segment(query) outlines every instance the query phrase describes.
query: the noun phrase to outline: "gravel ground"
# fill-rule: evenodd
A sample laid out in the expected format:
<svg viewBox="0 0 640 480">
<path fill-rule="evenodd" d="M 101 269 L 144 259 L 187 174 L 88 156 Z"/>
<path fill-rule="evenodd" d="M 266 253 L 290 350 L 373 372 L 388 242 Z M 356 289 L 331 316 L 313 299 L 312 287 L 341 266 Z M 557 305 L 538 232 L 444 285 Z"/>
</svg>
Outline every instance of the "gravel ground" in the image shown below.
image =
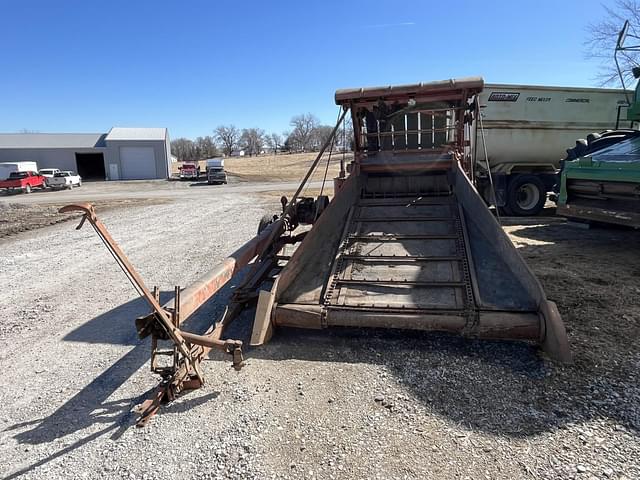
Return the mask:
<svg viewBox="0 0 640 480">
<path fill-rule="evenodd" d="M 216 354 L 204 365 L 207 386 L 185 395 L 161 411 L 145 429 L 135 429 L 132 408 L 146 398 L 156 384 L 148 369 L 149 343 L 137 341 L 132 319 L 147 311 L 90 228 L 76 232 L 68 222 L 0 239 L 0 307 L 0 363 L 3 373 L 0 406 L 0 476 L 32 478 L 344 478 L 640 478 L 640 392 L 638 383 L 640 310 L 637 300 L 640 287 L 637 233 L 618 229 L 584 230 L 555 219 L 541 218 L 505 227 L 543 283 L 550 298 L 557 302 L 568 328 L 576 364 L 560 368 L 544 360 L 532 346 L 502 342 L 472 341 L 438 334 L 345 330 L 315 332 L 279 331 L 270 344 L 248 352 L 247 366 L 239 373 Z M 176 284 L 186 285 L 254 234 L 258 219 L 271 208 L 267 199 L 236 194 L 220 194 L 211 202 L 200 203 L 197 215 L 184 216 L 188 201 L 105 211 L 101 217 L 150 285 L 159 284 L 166 297 Z M 193 331 L 200 330 L 221 312 L 227 289 L 190 321 Z M 246 329 L 251 311 L 239 324 Z"/>
</svg>

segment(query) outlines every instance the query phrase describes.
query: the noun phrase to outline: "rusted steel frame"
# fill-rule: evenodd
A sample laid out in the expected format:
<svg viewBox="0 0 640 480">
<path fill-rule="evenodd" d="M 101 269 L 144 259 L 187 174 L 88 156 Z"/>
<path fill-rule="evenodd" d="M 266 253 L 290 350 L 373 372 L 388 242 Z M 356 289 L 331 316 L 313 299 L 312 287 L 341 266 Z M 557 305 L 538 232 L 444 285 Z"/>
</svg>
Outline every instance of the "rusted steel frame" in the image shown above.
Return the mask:
<svg viewBox="0 0 640 480">
<path fill-rule="evenodd" d="M 315 329 L 340 326 L 346 327 L 396 328 L 416 330 L 452 332 L 469 336 L 483 338 L 528 340 L 540 342 L 541 334 L 541 326 L 538 314 L 530 312 L 519 313 L 492 311 L 488 312 L 480 311 L 475 322 L 471 322 L 465 312 L 456 310 L 430 311 L 384 308 L 376 307 L 364 312 L 361 307 L 328 307 L 325 311 L 321 305 L 293 304 L 281 304 L 276 307 L 274 314 L 274 323 L 279 326 Z"/>
<path fill-rule="evenodd" d="M 428 132 L 429 133 L 433 132 L 437 133 L 442 132 L 447 132 L 451 130 L 457 130 L 459 126 L 453 125 L 452 126 L 440 128 L 436 128 L 409 130 L 380 131 L 380 132 L 369 133 L 363 134 L 367 137 L 374 136 L 385 137 L 390 136 L 394 136 L 403 133 L 411 134 L 424 133 Z"/>
<path fill-rule="evenodd" d="M 385 286 L 408 285 L 419 287 L 443 288 L 454 287 L 459 287 L 461 288 L 465 286 L 465 282 L 461 281 L 424 281 L 406 280 L 384 279 L 345 279 L 337 279 L 335 283 L 342 285 L 366 285 Z"/>
<path fill-rule="evenodd" d="M 174 324 L 172 320 L 168 315 L 166 309 L 160 305 L 158 301 L 151 291 L 147 288 L 143 280 L 108 231 L 104 225 L 97 217 L 94 209 L 92 205 L 87 203 L 66 205 L 60 209 L 60 213 L 65 213 L 79 211 L 84 213 L 83 219 L 78 227 L 80 229 L 85 220 L 88 220 L 105 245 L 126 275 L 138 290 L 141 296 L 144 298 L 154 311 L 163 328 L 174 343 L 182 355 L 191 363 L 191 358 L 190 351 L 180 331 Z"/>
<path fill-rule="evenodd" d="M 349 234 L 347 239 L 358 241 L 366 241 L 379 242 L 403 240 L 409 240 L 413 239 L 417 240 L 436 239 L 451 240 L 459 238 L 456 234 L 386 234 L 383 236 L 364 234 Z"/>
<path fill-rule="evenodd" d="M 136 423 L 136 427 L 143 427 L 147 425 L 149 421 L 159 410 L 161 405 L 166 399 L 167 393 L 164 388 L 158 388 L 151 397 L 138 406 L 137 406 L 135 410 L 139 415 L 138 421 Z"/>
<path fill-rule="evenodd" d="M 280 241 L 275 244 L 274 249 L 268 253 L 273 256 L 267 258 L 257 259 L 254 267 L 246 276 L 242 283 L 235 290 L 240 291 L 250 288 L 254 288 L 263 281 L 265 275 L 277 265 L 278 256 L 273 254 L 280 251 L 284 242 Z M 202 336 L 208 339 L 219 341 L 224 330 L 242 310 L 246 302 L 237 300 L 236 295 L 230 300 L 231 307 L 227 307 L 221 320 L 210 327 Z M 273 238 L 274 235 L 280 231 L 282 223 L 276 222 L 279 225 L 274 224 L 266 228 L 262 233 L 266 235 L 269 231 L 269 238 Z M 265 254 L 268 250 L 264 248 L 258 257 Z M 267 244 L 272 246 L 273 242 Z"/>
<path fill-rule="evenodd" d="M 391 96 L 391 95 L 373 99 L 361 100 L 356 99 L 348 102 L 335 102 L 339 105 L 349 104 L 356 108 L 363 107 L 370 108 L 378 105 L 381 100 L 386 103 L 399 102 L 397 103 L 407 102 L 410 100 L 415 100 L 417 104 L 424 102 L 458 101 L 465 100 L 465 94 L 461 91 L 455 91 L 457 92 L 443 93 L 436 95 L 420 95 L 416 96 L 410 95 Z M 455 109 L 460 107 L 455 106 L 450 109 Z"/>
<path fill-rule="evenodd" d="M 231 300 L 231 306 L 226 309 L 221 320 L 206 331 L 202 336 L 205 339 L 219 343 L 225 328 L 231 324 L 244 307 L 245 301 L 238 301 L 235 295 Z M 237 291 L 255 288 L 261 283 L 272 268 L 276 265 L 275 257 L 263 260 L 262 262 L 256 263 L 254 269 L 248 273 L 245 280 L 237 287 Z M 203 342 L 198 345 L 207 346 Z M 280 250 L 276 247 L 275 252 Z"/>
<path fill-rule="evenodd" d="M 280 219 L 267 227 L 258 235 L 243 245 L 221 263 L 200 277 L 192 284 L 181 292 L 181 302 L 180 306 L 181 318 L 183 322 L 225 285 L 233 276 L 237 272 L 257 256 L 261 255 L 283 231 L 283 221 Z M 162 307 L 166 309 L 174 309 L 174 300 L 170 300 Z"/>
<path fill-rule="evenodd" d="M 445 92 L 454 92 L 463 90 L 481 91 L 484 86 L 484 80 L 480 77 L 469 77 L 465 78 L 451 79 L 414 84 L 398 85 L 393 85 L 378 87 L 350 88 L 336 91 L 334 97 L 336 104 L 343 104 L 349 101 L 354 101 L 362 99 L 377 99 L 381 98 L 385 99 L 390 98 L 395 99 L 404 96 L 416 97 L 429 96 Z"/>
<path fill-rule="evenodd" d="M 393 165 L 385 164 L 367 164 L 366 162 L 362 163 L 360 167 L 362 172 L 409 172 L 416 171 L 420 172 L 427 171 L 443 171 L 450 167 L 453 161 L 440 161 L 436 160 L 436 161 L 417 163 L 406 163 Z"/>
<path fill-rule="evenodd" d="M 236 302 L 232 300 L 232 304 L 226 308 L 221 320 L 213 325 L 202 335 L 183 332 L 184 338 L 192 344 L 191 354 L 194 362 L 198 363 L 206 357 L 213 348 L 221 349 L 234 355 L 234 368 L 239 369 L 242 364 L 242 357 L 240 351 L 243 342 L 232 340 L 220 340 L 224 330 L 244 309 L 244 303 Z M 190 377 L 188 369 L 184 364 L 180 364 L 177 370 L 164 382 L 158 388 L 152 397 L 144 402 L 138 410 L 140 416 L 136 426 L 141 427 L 146 425 L 152 416 L 158 412 L 161 404 L 174 399 L 181 391 L 200 387 L 202 383 L 198 380 Z M 257 264 L 253 271 L 249 273 L 248 277 L 238 288 L 246 288 L 253 285 L 262 280 L 261 273 L 267 270 L 265 265 Z M 270 269 L 275 262 L 267 260 Z"/>
<path fill-rule="evenodd" d="M 399 216 L 391 216 L 386 218 L 382 217 L 360 217 L 353 220 L 355 221 L 365 223 L 377 223 L 381 222 L 385 223 L 392 222 L 447 222 L 453 223 L 452 222 L 456 221 L 450 217 L 437 217 L 415 216 L 407 216 L 403 217 Z"/>
<path fill-rule="evenodd" d="M 404 256 L 396 255 L 368 255 L 346 254 L 341 257 L 346 260 L 352 260 L 358 262 L 365 262 L 376 263 L 380 262 L 395 263 L 403 263 L 401 264 L 424 262 L 439 262 L 462 261 L 461 257 L 453 255 L 451 256 L 412 256 L 408 255 Z"/>
<path fill-rule="evenodd" d="M 221 340 L 224 330 L 237 316 L 243 310 L 245 302 L 232 298 L 230 306 L 226 308 L 221 320 L 212 325 L 206 332 L 201 335 L 185 332 L 183 334 L 184 338 L 191 343 L 200 347 L 193 357 L 200 360 L 206 356 L 212 348 L 222 349 L 228 353 L 234 353 L 235 350 L 242 347 L 242 342 L 235 340 Z M 255 266 L 247 275 L 244 281 L 237 287 L 236 291 L 240 291 L 249 288 L 254 288 L 263 280 L 265 275 L 275 266 L 275 257 L 264 259 L 260 262 L 256 262 Z M 274 250 L 279 251 L 279 243 Z M 269 231 L 274 232 L 267 228 L 262 233 Z"/>
<path fill-rule="evenodd" d="M 470 324 L 469 319 L 463 312 L 451 315 L 432 313 L 390 313 L 380 312 L 376 309 L 371 311 L 353 310 L 331 307 L 326 314 L 327 326 L 371 327 L 376 328 L 399 328 L 417 330 L 453 332 L 467 336 L 482 338 L 504 339 L 540 341 L 540 319 L 536 313 L 490 312 L 479 311 L 476 323 Z"/>
<path fill-rule="evenodd" d="M 436 154 L 443 154 L 450 155 L 451 149 L 448 145 L 444 145 L 439 147 L 433 148 L 413 148 L 390 150 L 375 150 L 364 152 L 359 152 L 358 158 L 361 162 L 368 157 L 377 155 L 382 152 L 387 155 L 399 155 L 422 154 L 427 154 L 432 156 Z"/>
</svg>

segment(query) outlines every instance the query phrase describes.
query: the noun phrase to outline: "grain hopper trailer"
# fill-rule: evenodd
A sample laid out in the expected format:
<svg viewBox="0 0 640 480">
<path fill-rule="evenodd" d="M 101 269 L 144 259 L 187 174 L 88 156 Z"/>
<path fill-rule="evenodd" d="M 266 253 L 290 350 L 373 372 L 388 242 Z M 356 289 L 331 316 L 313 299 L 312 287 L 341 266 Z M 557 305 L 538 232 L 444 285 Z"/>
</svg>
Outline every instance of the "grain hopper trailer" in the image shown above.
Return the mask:
<svg viewBox="0 0 640 480">
<path fill-rule="evenodd" d="M 640 80 L 632 96 L 628 96 L 626 105 L 618 113 L 619 119 L 630 123 L 632 129 L 612 130 L 588 135 L 586 139 L 579 139 L 573 148 L 567 150 L 567 156 L 562 163 L 557 204 L 557 214 L 585 221 L 594 221 L 624 225 L 640 229 L 640 131 L 633 129 L 640 121 Z M 639 42 L 640 38 L 629 33 L 629 24 L 627 20 L 619 34 L 614 56 L 621 81 L 624 87 L 624 77 L 617 61 L 617 52 L 640 51 L 640 45 L 625 46 L 625 40 L 629 37 Z M 632 72 L 636 79 L 640 78 L 640 67 L 635 67 Z"/>
<path fill-rule="evenodd" d="M 557 173 L 568 146 L 573 144 L 578 137 L 586 138 L 588 134 L 612 128 L 627 128 L 630 124 L 618 114 L 628 106 L 624 89 L 497 84 L 486 84 L 478 98 L 482 115 L 481 122 L 475 122 L 472 140 L 478 147 L 474 149 L 475 161 L 474 184 L 487 203 L 501 207 L 506 215 L 523 216 L 538 214 L 544 208 L 548 192 L 552 192 L 557 182 Z"/>
<path fill-rule="evenodd" d="M 204 380 L 200 362 L 212 348 L 228 353 L 238 369 L 242 364 L 242 341 L 226 338 L 226 328 L 248 304 L 257 301 L 250 343 L 263 345 L 281 328 L 365 327 L 453 332 L 466 337 L 534 341 L 555 361 L 571 361 L 567 338 L 557 307 L 548 301 L 540 285 L 469 180 L 472 157 L 470 127 L 478 111 L 477 96 L 484 86 L 481 77 L 400 86 L 339 90 L 334 97 L 340 109 L 339 120 L 292 198 L 282 198 L 282 212 L 261 223 L 258 235 L 185 290 L 176 287 L 174 300 L 160 306 L 157 289 L 149 290 L 88 204 L 66 206 L 63 211 L 81 211 L 100 236 L 152 309 L 150 314 L 135 321 L 140 337 L 152 336 L 152 370 L 164 378 L 156 395 L 141 406 L 141 425 L 165 402 L 183 390 L 200 386 Z M 299 196 L 327 149 L 331 151 L 336 133 L 350 112 L 355 134 L 354 161 L 341 168 L 332 200 Z M 183 322 L 242 268 L 244 273 L 223 316 L 203 334 L 187 332 Z M 168 365 L 156 361 L 164 353 L 171 359 Z M 160 343 L 169 343 L 169 350 L 160 351 Z"/>
</svg>

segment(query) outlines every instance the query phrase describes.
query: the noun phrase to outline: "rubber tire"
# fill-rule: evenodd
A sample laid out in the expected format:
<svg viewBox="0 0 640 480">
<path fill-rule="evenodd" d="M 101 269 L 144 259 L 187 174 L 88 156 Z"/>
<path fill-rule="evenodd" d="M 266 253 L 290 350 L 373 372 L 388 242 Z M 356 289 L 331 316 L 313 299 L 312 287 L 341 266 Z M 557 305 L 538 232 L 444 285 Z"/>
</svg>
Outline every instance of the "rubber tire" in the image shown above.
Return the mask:
<svg viewBox="0 0 640 480">
<path fill-rule="evenodd" d="M 24 189 L 24 192 L 27 194 L 31 193 L 32 190 L 30 185 L 28 184 L 27 183 Z"/>
<path fill-rule="evenodd" d="M 265 214 L 260 220 L 257 232 L 259 234 L 270 224 L 274 221 L 273 220 L 274 215 L 270 214 Z"/>
<path fill-rule="evenodd" d="M 315 203 L 315 207 L 317 212 L 319 212 L 318 218 L 324 211 L 328 206 L 330 202 L 330 200 L 328 196 L 327 195 L 323 195 L 318 197 L 317 198 L 314 203 Z"/>
<path fill-rule="evenodd" d="M 523 174 L 521 175 L 516 175 L 509 183 L 507 191 L 507 199 L 505 209 L 514 216 L 533 216 L 539 214 L 544 207 L 547 197 L 546 187 L 545 187 L 543 182 L 535 175 Z M 524 209 L 518 205 L 518 193 L 521 187 L 527 184 L 531 184 L 538 189 L 539 195 L 538 202 L 531 209 Z"/>
</svg>

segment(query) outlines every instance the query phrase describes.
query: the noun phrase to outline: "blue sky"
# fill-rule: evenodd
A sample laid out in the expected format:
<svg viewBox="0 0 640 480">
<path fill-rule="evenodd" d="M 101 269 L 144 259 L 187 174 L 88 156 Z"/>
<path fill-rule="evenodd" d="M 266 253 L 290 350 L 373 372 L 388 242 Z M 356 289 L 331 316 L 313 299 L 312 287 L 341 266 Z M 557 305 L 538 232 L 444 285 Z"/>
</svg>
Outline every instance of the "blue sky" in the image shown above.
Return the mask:
<svg viewBox="0 0 640 480">
<path fill-rule="evenodd" d="M 314 112 L 324 123 L 333 123 L 337 112 L 332 95 L 337 88 L 406 83 L 480 74 L 489 82 L 588 86 L 596 84 L 597 65 L 583 56 L 587 25 L 604 17 L 602 2 L 586 0 L 490 1 L 368 1 L 330 0 L 313 2 L 257 1 L 65 1 L 0 0 L 0 93 L 0 132 L 13 132 L 25 129 L 46 132 L 102 132 L 113 126 L 168 126 L 171 137 L 208 135 L 217 125 L 233 123 L 239 127 L 257 127 L 282 133 L 294 114 Z"/>
</svg>

